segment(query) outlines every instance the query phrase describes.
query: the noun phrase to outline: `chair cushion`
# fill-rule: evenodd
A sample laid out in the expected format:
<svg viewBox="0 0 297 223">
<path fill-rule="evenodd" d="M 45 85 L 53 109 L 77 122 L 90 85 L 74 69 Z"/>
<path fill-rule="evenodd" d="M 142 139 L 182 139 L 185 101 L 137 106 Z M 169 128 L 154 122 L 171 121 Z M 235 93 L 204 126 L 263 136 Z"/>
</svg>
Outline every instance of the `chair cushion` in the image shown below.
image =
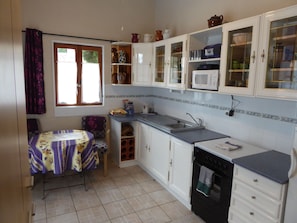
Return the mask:
<svg viewBox="0 0 297 223">
<path fill-rule="evenodd" d="M 106 125 L 106 118 L 103 116 L 85 116 L 83 117 L 82 118 L 82 128 L 92 133 L 93 134 L 95 138 L 103 138 L 105 137 Z"/>
<path fill-rule="evenodd" d="M 98 139 L 94 140 L 97 142 L 93 145 L 93 148 L 97 151 L 98 151 L 99 156 L 100 156 L 107 152 L 108 148 L 108 146 L 106 142 L 104 141 L 106 140 Z"/>
</svg>

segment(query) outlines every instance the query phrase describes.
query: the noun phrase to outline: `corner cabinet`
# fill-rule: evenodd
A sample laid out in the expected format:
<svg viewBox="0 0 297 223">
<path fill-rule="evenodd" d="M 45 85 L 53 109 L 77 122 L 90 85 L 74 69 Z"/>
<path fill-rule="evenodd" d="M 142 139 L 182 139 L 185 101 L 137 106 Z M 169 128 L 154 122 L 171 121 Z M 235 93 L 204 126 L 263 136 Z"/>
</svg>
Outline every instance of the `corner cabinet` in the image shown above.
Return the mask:
<svg viewBox="0 0 297 223">
<path fill-rule="evenodd" d="M 186 47 L 187 41 L 187 35 L 183 35 L 175 37 L 169 39 L 158 41 L 153 44 L 153 52 L 154 58 L 153 63 L 154 61 L 153 68 L 153 81 L 152 85 L 158 87 L 166 87 L 172 89 L 176 89 L 183 90 L 185 89 L 186 65 L 187 45 Z"/>
<path fill-rule="evenodd" d="M 121 167 L 125 167 L 135 165 L 137 164 L 136 160 L 137 154 L 137 123 L 135 122 L 123 122 L 117 121 L 111 118 L 110 117 L 111 133 L 111 154 L 112 160 L 117 166 Z"/>
<path fill-rule="evenodd" d="M 261 57 L 258 58 L 258 70 L 259 76 L 256 95 L 260 96 L 296 100 L 297 98 L 297 23 L 297 5 L 279 10 L 266 13 L 262 16 L 261 39 L 260 48 Z"/>
<path fill-rule="evenodd" d="M 258 16 L 232 22 L 223 25 L 223 40 L 221 58 L 220 74 L 221 76 L 219 90 L 220 92 L 241 95 L 253 95 L 254 91 L 256 72 L 256 61 L 258 53 L 258 41 L 260 21 L 260 16 Z"/>
<path fill-rule="evenodd" d="M 111 76 L 112 74 L 111 79 L 112 85 L 131 85 L 131 79 L 132 63 L 131 65 L 132 60 L 131 47 L 132 44 L 128 42 L 113 42 L 111 45 Z"/>
<path fill-rule="evenodd" d="M 152 69 L 153 49 L 153 44 L 151 43 L 133 43 L 132 46 L 132 56 L 133 54 L 132 61 L 132 84 L 136 86 L 151 86 L 152 84 Z"/>
</svg>

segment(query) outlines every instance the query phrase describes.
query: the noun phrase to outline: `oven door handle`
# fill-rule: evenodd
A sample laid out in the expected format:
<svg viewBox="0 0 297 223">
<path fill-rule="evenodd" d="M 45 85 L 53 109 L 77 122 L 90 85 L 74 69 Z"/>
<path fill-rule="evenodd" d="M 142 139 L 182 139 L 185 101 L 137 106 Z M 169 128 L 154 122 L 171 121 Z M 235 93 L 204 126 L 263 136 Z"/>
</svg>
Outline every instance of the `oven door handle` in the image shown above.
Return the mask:
<svg viewBox="0 0 297 223">
<path fill-rule="evenodd" d="M 223 176 L 217 173 L 216 173 L 217 172 L 212 169 L 210 167 L 209 169 L 210 169 L 214 172 L 214 176 L 215 175 L 219 177 L 221 180 L 223 177 Z M 201 164 L 197 163 L 201 170 L 201 166 L 203 166 Z M 198 174 L 198 178 L 199 180 L 199 176 Z M 200 170 L 199 173 L 200 175 Z M 206 167 L 208 167 L 204 165 Z"/>
</svg>

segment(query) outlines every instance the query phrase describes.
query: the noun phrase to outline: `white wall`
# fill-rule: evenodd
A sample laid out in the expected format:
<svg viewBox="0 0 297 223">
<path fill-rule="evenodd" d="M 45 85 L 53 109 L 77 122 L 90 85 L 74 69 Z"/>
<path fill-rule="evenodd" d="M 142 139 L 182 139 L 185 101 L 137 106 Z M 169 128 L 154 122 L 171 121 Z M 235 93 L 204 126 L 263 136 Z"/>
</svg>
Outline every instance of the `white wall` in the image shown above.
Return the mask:
<svg viewBox="0 0 297 223">
<path fill-rule="evenodd" d="M 22 0 L 23 12 L 23 28 L 27 27 L 39 29 L 44 32 L 70 35 L 86 37 L 109 39 L 113 40 L 130 41 L 131 39 L 131 33 L 140 33 L 153 32 L 154 28 L 154 1 L 148 0 L 62 0 L 45 0 L 41 1 L 35 0 Z M 124 31 L 120 30 L 123 25 Z"/>
<path fill-rule="evenodd" d="M 207 20 L 214 15 L 223 15 L 224 19 L 224 22 L 229 22 L 263 13 L 292 5 L 297 4 L 297 0 L 206 0 L 155 0 L 155 10 L 156 28 L 163 30 L 167 28 L 171 29 L 175 35 L 181 35 L 179 34 L 189 33 L 208 28 Z"/>
</svg>

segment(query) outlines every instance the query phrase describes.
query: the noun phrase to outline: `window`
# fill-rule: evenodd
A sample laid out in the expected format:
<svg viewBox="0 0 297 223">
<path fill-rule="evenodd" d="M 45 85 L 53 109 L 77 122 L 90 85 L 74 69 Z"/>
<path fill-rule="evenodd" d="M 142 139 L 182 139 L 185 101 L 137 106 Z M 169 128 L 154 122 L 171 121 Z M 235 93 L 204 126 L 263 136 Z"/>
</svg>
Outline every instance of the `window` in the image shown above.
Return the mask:
<svg viewBox="0 0 297 223">
<path fill-rule="evenodd" d="M 97 105 L 102 105 L 102 48 L 100 47 L 58 43 L 54 43 L 55 76 L 56 106 L 74 106 Z"/>
</svg>

